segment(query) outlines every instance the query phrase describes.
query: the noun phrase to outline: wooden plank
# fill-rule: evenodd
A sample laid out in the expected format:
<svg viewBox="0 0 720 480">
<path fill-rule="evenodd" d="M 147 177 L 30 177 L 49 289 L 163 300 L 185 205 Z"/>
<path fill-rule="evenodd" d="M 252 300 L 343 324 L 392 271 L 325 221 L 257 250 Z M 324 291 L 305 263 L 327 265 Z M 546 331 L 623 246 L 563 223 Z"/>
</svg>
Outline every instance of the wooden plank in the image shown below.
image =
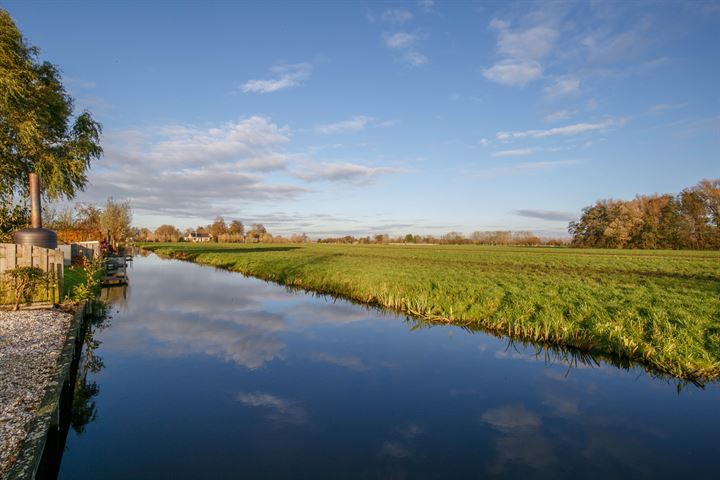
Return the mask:
<svg viewBox="0 0 720 480">
<path fill-rule="evenodd" d="M 8 269 L 12 269 L 16 268 L 17 264 L 17 245 L 13 244 L 8 246 L 6 250 L 7 252 L 8 265 Z"/>
<path fill-rule="evenodd" d="M 34 249 L 34 253 L 36 261 L 35 265 L 39 268 L 44 272 L 47 272 L 47 249 L 43 249 L 35 247 Z M 49 293 L 49 285 L 47 279 L 45 279 L 43 287 L 43 299 L 47 300 Z"/>
<path fill-rule="evenodd" d="M 38 263 L 37 266 L 45 272 L 48 272 L 48 264 L 49 256 L 48 254 L 49 250 L 44 248 L 34 248 L 37 252 Z"/>
<path fill-rule="evenodd" d="M 32 245 L 21 245 L 19 249 L 22 251 L 22 263 L 18 266 L 33 267 L 32 256 Z"/>
<path fill-rule="evenodd" d="M 60 303 L 63 299 L 64 277 L 64 268 L 63 255 L 60 251 L 60 260 L 58 264 L 56 264 L 57 274 L 57 303 Z"/>
<path fill-rule="evenodd" d="M 0 244 L 0 274 L 4 273 L 8 268 L 7 267 L 7 253 L 6 251 L 7 249 L 6 245 L 2 244 L 1 246 Z"/>
</svg>

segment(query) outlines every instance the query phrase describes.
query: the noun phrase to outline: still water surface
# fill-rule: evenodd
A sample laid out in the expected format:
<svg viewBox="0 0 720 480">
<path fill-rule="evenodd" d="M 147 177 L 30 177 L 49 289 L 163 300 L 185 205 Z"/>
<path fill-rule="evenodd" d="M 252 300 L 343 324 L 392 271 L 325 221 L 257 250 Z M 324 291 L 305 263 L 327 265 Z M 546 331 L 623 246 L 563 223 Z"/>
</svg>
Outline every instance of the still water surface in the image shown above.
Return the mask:
<svg viewBox="0 0 720 480">
<path fill-rule="evenodd" d="M 638 368 L 625 370 L 607 364 L 570 366 L 561 360 L 549 361 L 532 347 L 508 346 L 507 340 L 450 326 L 412 329 L 413 321 L 331 298 L 314 296 L 237 274 L 150 255 L 136 258 L 130 274 L 131 286 L 123 299 L 121 288 L 112 290 L 115 301 L 107 327 L 94 333 L 104 367 L 86 378 L 90 386 L 84 407 L 85 426 L 69 434 L 59 477 L 67 479 L 336 478 L 611 478 L 718 478 L 717 461 L 720 456 L 720 386 L 685 387 L 679 394 L 675 382 L 651 377 Z"/>
</svg>

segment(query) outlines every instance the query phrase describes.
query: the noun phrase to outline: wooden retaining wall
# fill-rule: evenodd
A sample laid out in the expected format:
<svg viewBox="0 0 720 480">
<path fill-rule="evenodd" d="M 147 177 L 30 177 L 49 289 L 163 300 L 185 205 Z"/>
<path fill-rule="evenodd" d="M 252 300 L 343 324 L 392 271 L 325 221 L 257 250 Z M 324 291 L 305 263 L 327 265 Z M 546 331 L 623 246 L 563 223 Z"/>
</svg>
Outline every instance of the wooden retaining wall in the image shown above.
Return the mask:
<svg viewBox="0 0 720 480">
<path fill-rule="evenodd" d="M 0 247 L 0 281 L 4 275 L 6 271 L 21 267 L 36 267 L 44 272 L 53 274 L 52 279 L 44 289 L 39 289 L 38 295 L 34 300 L 38 302 L 44 302 L 59 303 L 62 299 L 62 292 L 64 269 L 63 252 L 59 249 L 54 250 L 28 245 L 21 245 L 2 243 Z M 0 292 L 0 305 L 5 298 L 9 295 L 5 292 Z"/>
</svg>

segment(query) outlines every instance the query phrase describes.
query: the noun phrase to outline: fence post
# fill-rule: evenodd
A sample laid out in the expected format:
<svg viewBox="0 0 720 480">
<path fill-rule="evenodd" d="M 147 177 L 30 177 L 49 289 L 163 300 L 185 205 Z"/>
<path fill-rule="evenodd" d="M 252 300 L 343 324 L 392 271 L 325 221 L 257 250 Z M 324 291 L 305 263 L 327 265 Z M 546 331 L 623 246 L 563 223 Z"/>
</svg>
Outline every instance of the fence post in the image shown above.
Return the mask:
<svg viewBox="0 0 720 480">
<path fill-rule="evenodd" d="M 63 298 L 64 278 L 64 255 L 62 251 L 58 249 L 59 257 L 59 263 L 56 255 L 56 262 L 57 276 L 56 274 L 57 282 L 57 297 L 58 295 L 57 303 L 61 303 Z"/>
</svg>

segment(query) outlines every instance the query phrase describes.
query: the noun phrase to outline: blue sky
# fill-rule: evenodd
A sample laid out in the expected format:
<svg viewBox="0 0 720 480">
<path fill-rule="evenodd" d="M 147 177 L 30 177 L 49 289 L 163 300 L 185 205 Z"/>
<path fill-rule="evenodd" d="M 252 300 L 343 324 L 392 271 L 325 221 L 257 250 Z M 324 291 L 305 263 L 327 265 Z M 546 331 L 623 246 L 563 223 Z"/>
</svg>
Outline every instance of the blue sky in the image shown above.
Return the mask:
<svg viewBox="0 0 720 480">
<path fill-rule="evenodd" d="M 217 215 L 265 224 L 274 233 L 306 232 L 313 237 L 342 234 L 471 232 L 477 230 L 531 230 L 547 235 L 564 235 L 568 221 L 599 198 L 631 198 L 637 193 L 676 192 L 704 178 L 720 177 L 720 2 L 431 2 L 200 2 L 196 3 L 18 2 L 0 0 L 29 40 L 42 49 L 42 58 L 58 64 L 78 108 L 89 108 L 103 125 L 105 156 L 93 165 L 87 190 L 77 199 L 102 203 L 108 197 L 132 200 L 136 225 L 154 227 L 166 222 L 185 227 L 208 223 Z"/>
</svg>

